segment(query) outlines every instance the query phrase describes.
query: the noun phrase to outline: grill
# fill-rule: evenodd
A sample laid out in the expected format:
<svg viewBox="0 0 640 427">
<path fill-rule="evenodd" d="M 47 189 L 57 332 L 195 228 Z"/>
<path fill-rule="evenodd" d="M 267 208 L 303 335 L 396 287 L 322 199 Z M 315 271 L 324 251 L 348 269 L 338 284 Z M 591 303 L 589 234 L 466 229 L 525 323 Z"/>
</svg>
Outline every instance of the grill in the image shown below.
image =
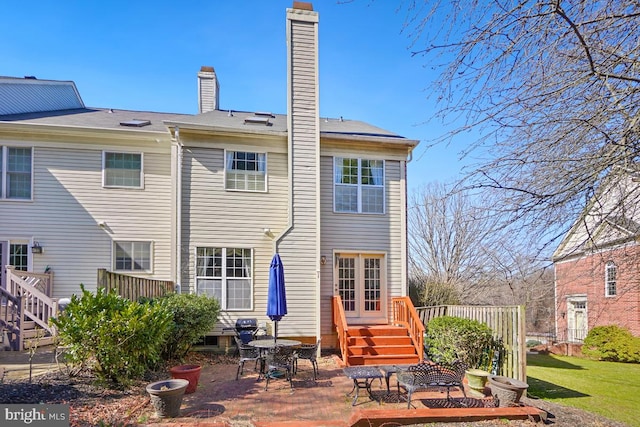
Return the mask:
<svg viewBox="0 0 640 427">
<path fill-rule="evenodd" d="M 236 320 L 235 327 L 235 331 L 237 335 L 241 340 L 245 344 L 253 340 L 254 336 L 258 329 L 258 324 L 256 318 L 240 318 Z"/>
</svg>

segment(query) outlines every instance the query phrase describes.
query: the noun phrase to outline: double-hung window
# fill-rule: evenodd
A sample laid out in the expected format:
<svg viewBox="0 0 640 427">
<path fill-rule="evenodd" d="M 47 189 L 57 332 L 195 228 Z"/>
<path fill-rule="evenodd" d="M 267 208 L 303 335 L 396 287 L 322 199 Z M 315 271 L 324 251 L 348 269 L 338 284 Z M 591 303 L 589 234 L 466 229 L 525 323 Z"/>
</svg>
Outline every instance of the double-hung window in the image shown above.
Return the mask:
<svg viewBox="0 0 640 427">
<path fill-rule="evenodd" d="M 227 151 L 225 157 L 225 189 L 230 190 L 265 192 L 267 187 L 266 172 L 266 154 L 254 152 Z"/>
<path fill-rule="evenodd" d="M 109 152 L 104 151 L 103 154 L 103 187 L 130 188 L 134 188 L 138 189 L 143 188 L 143 157 L 141 153 Z"/>
<path fill-rule="evenodd" d="M 611 297 L 617 295 L 617 266 L 613 261 L 609 261 L 605 267 L 605 297 Z"/>
<path fill-rule="evenodd" d="M 152 256 L 152 246 L 151 242 L 139 241 L 116 241 L 114 244 L 114 270 L 119 271 L 152 272 L 151 262 Z"/>
<path fill-rule="evenodd" d="M 252 308 L 252 250 L 244 248 L 196 247 L 196 280 L 197 294 L 204 294 L 218 299 L 223 310 L 246 310 Z"/>
<path fill-rule="evenodd" d="M 0 177 L 1 185 L 0 198 L 5 199 L 28 200 L 32 199 L 32 160 L 32 148 L 28 147 L 12 147 L 0 146 Z"/>
<path fill-rule="evenodd" d="M 385 177 L 383 160 L 373 160 L 367 159 L 335 157 L 334 162 L 334 211 L 350 213 L 368 213 L 383 214 L 385 209 Z"/>
</svg>

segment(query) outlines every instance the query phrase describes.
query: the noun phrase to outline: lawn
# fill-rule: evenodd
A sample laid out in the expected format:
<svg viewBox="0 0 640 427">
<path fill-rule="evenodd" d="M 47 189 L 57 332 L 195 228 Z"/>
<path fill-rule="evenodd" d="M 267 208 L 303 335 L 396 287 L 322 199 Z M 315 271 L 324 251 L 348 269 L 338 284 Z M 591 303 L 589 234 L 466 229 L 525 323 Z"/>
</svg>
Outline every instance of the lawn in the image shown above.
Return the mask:
<svg viewBox="0 0 640 427">
<path fill-rule="evenodd" d="M 527 358 L 527 381 L 529 385 L 528 395 L 557 403 L 582 409 L 599 414 L 611 419 L 621 421 L 632 426 L 640 426 L 640 421 L 638 417 L 640 405 L 640 365 L 610 362 L 595 361 L 581 358 L 551 355 L 529 354 Z"/>
</svg>

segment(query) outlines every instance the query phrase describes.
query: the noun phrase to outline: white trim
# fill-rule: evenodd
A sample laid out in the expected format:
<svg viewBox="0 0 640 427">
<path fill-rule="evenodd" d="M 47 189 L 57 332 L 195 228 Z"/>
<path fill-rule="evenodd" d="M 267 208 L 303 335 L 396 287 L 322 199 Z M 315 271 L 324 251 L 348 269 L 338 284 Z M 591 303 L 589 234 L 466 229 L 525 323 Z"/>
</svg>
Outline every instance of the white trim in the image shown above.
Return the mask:
<svg viewBox="0 0 640 427">
<path fill-rule="evenodd" d="M 385 215 L 386 213 L 387 202 L 386 189 L 387 191 L 386 180 L 387 176 L 386 163 L 385 159 L 373 158 L 355 157 L 344 155 L 346 156 L 333 156 L 332 180 L 333 196 L 333 213 L 338 214 L 378 215 Z M 339 159 L 353 159 L 357 160 L 357 184 L 340 184 L 336 183 L 336 160 Z M 336 186 L 339 185 L 356 187 L 357 206 L 356 211 L 338 211 L 336 208 Z M 362 160 L 373 161 L 382 161 L 382 185 L 365 185 L 361 183 L 362 173 Z M 363 212 L 362 206 L 363 202 L 362 190 L 367 187 L 378 188 L 382 188 L 382 212 Z"/>
<path fill-rule="evenodd" d="M 194 261 L 193 278 L 193 293 L 198 294 L 198 279 L 217 279 L 221 280 L 221 293 L 222 298 L 219 302 L 221 311 L 226 312 L 248 312 L 254 310 L 255 298 L 255 282 L 254 278 L 255 274 L 255 250 L 251 247 L 227 245 L 195 244 L 193 248 Z M 250 283 L 250 301 L 249 308 L 227 308 L 226 284 L 228 279 L 226 273 L 226 249 L 238 249 L 250 251 L 250 260 L 251 264 L 249 281 Z M 221 249 L 222 253 L 222 262 L 221 271 L 222 275 L 220 277 L 212 276 L 198 276 L 198 248 L 204 248 Z"/>
<path fill-rule="evenodd" d="M 139 151 L 107 150 L 102 150 L 102 187 L 108 189 L 122 189 L 139 190 L 143 190 L 145 185 L 144 178 L 144 153 Z M 106 170 L 105 166 L 107 153 L 112 154 L 136 154 L 140 155 L 140 186 L 113 185 L 106 185 Z"/>
<path fill-rule="evenodd" d="M 34 199 L 34 188 L 35 174 L 34 167 L 35 147 L 32 145 L 24 145 L 20 144 L 16 145 L 9 143 L 10 144 L 0 145 L 0 201 L 7 202 L 32 202 Z M 8 151 L 10 148 L 23 149 L 29 149 L 31 153 L 30 156 L 30 193 L 29 198 L 8 198 L 8 187 L 7 183 L 8 165 Z"/>
<path fill-rule="evenodd" d="M 604 274 L 604 294 L 606 298 L 612 298 L 616 297 L 618 292 L 618 265 L 614 261 L 610 260 L 605 263 Z M 609 282 L 610 284 L 609 275 L 609 270 L 611 266 L 614 270 L 615 276 L 615 280 L 610 281 L 615 283 L 615 293 L 609 293 Z"/>
<path fill-rule="evenodd" d="M 153 274 L 154 268 L 154 240 L 134 239 L 124 239 L 113 239 L 111 243 L 111 265 L 114 272 L 142 274 Z M 116 269 L 116 260 L 115 247 L 116 243 L 149 243 L 149 270 L 127 269 Z M 133 268 L 134 258 L 132 258 L 132 266 Z"/>
<path fill-rule="evenodd" d="M 263 193 L 268 193 L 268 153 L 260 151 L 232 150 L 228 149 L 224 149 L 223 158 L 224 173 L 223 176 L 223 187 L 225 191 L 236 192 Z M 250 153 L 258 155 L 264 155 L 265 168 L 264 173 L 264 190 L 253 190 L 246 188 L 245 189 L 229 188 L 227 186 L 227 153 L 243 153 L 247 154 Z M 252 175 L 259 175 L 259 170 L 258 173 L 253 173 L 253 171 L 237 171 L 232 169 L 233 173 L 243 173 L 247 176 Z M 245 178 L 245 187 L 247 187 L 247 182 Z"/>
</svg>

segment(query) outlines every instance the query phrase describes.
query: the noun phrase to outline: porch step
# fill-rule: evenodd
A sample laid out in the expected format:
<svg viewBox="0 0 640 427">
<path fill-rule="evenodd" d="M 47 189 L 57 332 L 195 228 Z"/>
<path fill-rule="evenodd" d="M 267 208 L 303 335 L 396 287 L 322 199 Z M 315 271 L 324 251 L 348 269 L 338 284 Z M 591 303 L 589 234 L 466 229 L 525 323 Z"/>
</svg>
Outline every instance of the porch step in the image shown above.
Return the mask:
<svg viewBox="0 0 640 427">
<path fill-rule="evenodd" d="M 412 355 L 415 354 L 415 348 L 410 344 L 408 345 L 386 345 L 364 346 L 353 346 L 349 345 L 349 355 L 357 356 L 362 355 L 399 355 L 408 354 Z"/>
<path fill-rule="evenodd" d="M 420 362 L 419 357 L 414 347 L 410 336 L 406 328 L 390 325 L 359 325 L 357 326 L 350 326 L 347 331 L 347 355 L 346 362 L 348 366 L 371 365 L 400 364 L 412 364 Z"/>
</svg>

